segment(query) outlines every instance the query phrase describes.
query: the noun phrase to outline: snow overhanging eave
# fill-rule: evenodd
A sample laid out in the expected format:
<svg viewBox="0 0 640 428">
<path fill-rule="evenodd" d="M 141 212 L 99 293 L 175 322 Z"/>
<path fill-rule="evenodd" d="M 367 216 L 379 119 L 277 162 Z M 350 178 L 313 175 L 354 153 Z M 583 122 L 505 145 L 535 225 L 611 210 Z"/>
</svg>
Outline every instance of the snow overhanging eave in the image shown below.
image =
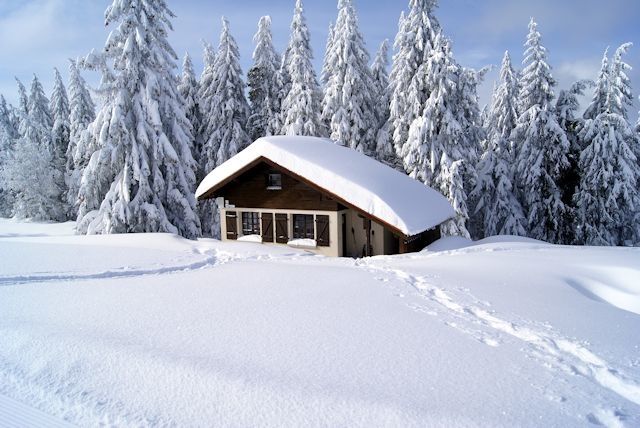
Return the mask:
<svg viewBox="0 0 640 428">
<path fill-rule="evenodd" d="M 219 196 L 218 192 L 229 183 L 260 163 L 268 164 L 334 199 L 343 206 L 353 209 L 366 218 L 373 220 L 399 235 L 406 237 L 411 237 L 432 229 L 451 218 L 455 215 L 453 208 L 443 196 L 432 189 L 425 193 L 414 184 L 414 180 L 404 175 L 395 184 L 404 187 L 403 180 L 407 180 L 408 200 L 421 201 L 407 212 L 407 199 L 398 199 L 396 191 L 389 193 L 388 187 L 382 191 L 378 182 L 371 190 L 368 185 L 369 175 L 353 174 L 353 179 L 340 168 L 327 181 L 327 173 L 333 173 L 335 159 L 347 157 L 348 161 L 360 166 L 359 170 L 373 171 L 376 178 L 380 172 L 385 180 L 394 179 L 393 174 L 389 175 L 390 168 L 348 148 L 341 147 L 328 140 L 299 137 L 304 139 L 293 144 L 288 137 L 269 137 L 260 139 L 209 173 L 200 184 L 196 192 L 196 198 L 200 200 L 209 199 Z M 422 211 L 425 215 L 415 214 Z"/>
<path fill-rule="evenodd" d="M 283 170 L 292 176 L 319 191 L 329 195 L 339 203 L 355 210 L 374 221 L 380 223 L 394 232 L 407 237 L 411 237 L 432 229 L 442 223 L 452 218 L 453 215 L 445 216 L 438 223 L 418 228 L 410 227 L 405 223 L 397 224 L 393 224 L 383 219 L 371 210 L 361 207 L 337 194 L 320 186 L 309 179 L 299 174 L 263 155 L 258 155 L 245 160 L 242 164 L 237 166 L 231 174 L 227 176 L 214 177 L 213 175 L 216 170 L 212 171 L 203 181 L 198 188 L 195 195 L 197 200 L 202 200 L 211 199 L 216 197 L 216 192 L 233 180 L 263 162 Z M 379 201 L 393 211 L 386 203 L 376 196 Z M 207 178 L 213 179 L 207 183 Z M 357 185 L 353 183 L 348 183 L 351 185 Z M 395 213 L 398 218 L 400 217 Z"/>
</svg>

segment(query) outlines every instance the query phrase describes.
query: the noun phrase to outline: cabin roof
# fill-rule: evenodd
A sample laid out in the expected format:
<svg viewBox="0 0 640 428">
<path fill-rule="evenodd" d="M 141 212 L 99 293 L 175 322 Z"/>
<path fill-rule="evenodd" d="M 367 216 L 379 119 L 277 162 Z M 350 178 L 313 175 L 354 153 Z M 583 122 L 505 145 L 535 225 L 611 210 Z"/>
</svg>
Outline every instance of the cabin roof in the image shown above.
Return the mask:
<svg viewBox="0 0 640 428">
<path fill-rule="evenodd" d="M 286 136 L 262 137 L 208 174 L 201 183 L 196 192 L 196 198 L 203 199 L 214 197 L 216 192 L 232 179 L 238 176 L 261 160 L 266 160 L 302 178 L 330 194 L 394 228 L 407 236 L 416 235 L 434 227 L 453 217 L 455 213 L 447 199 L 435 190 L 355 150 L 341 146 L 330 140 L 316 137 Z"/>
</svg>

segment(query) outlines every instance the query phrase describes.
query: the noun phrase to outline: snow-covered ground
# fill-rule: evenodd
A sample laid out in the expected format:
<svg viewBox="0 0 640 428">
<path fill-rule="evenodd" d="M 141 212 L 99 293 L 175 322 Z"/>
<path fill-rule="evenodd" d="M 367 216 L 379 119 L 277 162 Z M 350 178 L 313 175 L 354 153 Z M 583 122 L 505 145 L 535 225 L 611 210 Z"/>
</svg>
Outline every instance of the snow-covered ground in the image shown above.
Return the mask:
<svg viewBox="0 0 640 428">
<path fill-rule="evenodd" d="M 418 254 L 357 260 L 325 258 L 290 248 L 279 249 L 256 243 L 222 243 L 211 240 L 189 241 L 167 234 L 112 236 L 71 236 L 73 224 L 39 225 L 0 220 L 0 425 L 2 416 L 42 421 L 44 416 L 78 425 L 285 426 L 640 426 L 640 250 L 553 246 L 539 242 L 501 238 L 473 244 L 444 239 Z"/>
</svg>

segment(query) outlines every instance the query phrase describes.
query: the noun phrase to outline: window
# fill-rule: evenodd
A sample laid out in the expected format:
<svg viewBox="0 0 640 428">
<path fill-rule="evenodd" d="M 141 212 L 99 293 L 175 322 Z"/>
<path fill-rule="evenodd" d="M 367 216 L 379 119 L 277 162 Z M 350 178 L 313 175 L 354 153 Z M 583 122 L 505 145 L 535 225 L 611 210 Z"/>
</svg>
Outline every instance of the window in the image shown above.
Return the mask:
<svg viewBox="0 0 640 428">
<path fill-rule="evenodd" d="M 282 178 L 280 173 L 269 173 L 267 179 L 267 189 L 270 190 L 278 190 L 282 189 Z"/>
<path fill-rule="evenodd" d="M 260 226 L 259 213 L 255 212 L 242 212 L 242 231 L 243 235 L 260 235 Z"/>
<path fill-rule="evenodd" d="M 309 215 L 293 214 L 293 239 L 314 239 L 314 215 Z"/>
</svg>

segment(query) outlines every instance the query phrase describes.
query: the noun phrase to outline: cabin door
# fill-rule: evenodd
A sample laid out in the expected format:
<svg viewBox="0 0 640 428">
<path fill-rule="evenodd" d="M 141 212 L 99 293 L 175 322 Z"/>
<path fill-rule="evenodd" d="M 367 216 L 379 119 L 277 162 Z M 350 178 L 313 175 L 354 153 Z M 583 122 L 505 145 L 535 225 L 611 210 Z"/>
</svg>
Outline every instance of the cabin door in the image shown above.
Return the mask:
<svg viewBox="0 0 640 428">
<path fill-rule="evenodd" d="M 347 248 L 347 218 L 346 214 L 342 214 L 342 256 L 346 258 L 348 253 Z"/>
</svg>

